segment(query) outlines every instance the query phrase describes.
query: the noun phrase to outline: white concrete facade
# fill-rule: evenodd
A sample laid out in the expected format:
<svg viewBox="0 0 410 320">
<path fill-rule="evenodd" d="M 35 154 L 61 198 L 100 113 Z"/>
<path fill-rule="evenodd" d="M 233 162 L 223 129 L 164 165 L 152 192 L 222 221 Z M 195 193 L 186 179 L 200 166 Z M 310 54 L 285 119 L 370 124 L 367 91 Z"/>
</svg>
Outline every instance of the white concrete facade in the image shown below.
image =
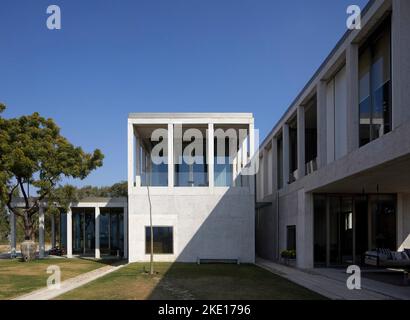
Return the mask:
<svg viewBox="0 0 410 320">
<path fill-rule="evenodd" d="M 257 222 L 256 240 L 257 254 L 267 259 L 275 261 L 280 259 L 280 253 L 287 249 L 287 227 L 296 226 L 296 240 L 297 266 L 301 268 L 312 268 L 314 264 L 314 208 L 313 204 L 315 195 L 355 195 L 388 194 L 397 197 L 396 215 L 397 250 L 410 249 L 410 216 L 409 195 L 410 185 L 408 177 L 410 170 L 410 111 L 410 62 L 410 0 L 376 0 L 370 1 L 362 15 L 362 30 L 348 31 L 260 146 L 261 168 L 256 182 L 257 188 Z M 392 130 L 379 138 L 359 147 L 359 62 L 360 50 L 382 23 L 390 20 L 391 36 L 391 91 Z M 316 168 L 311 172 L 305 171 L 307 138 L 305 132 L 306 107 L 313 96 L 316 100 L 316 125 L 317 141 Z M 297 117 L 297 162 L 300 169 L 296 181 L 289 181 L 291 156 L 290 137 L 290 122 Z M 272 191 L 263 187 L 266 177 L 272 180 Z M 282 176 L 283 186 L 278 185 L 278 174 Z M 272 166 L 271 174 L 266 175 L 267 165 Z M 282 143 L 281 156 L 278 150 L 278 140 Z M 265 153 L 274 145 L 272 154 Z M 267 156 L 271 157 L 270 161 L 265 160 Z"/>
<path fill-rule="evenodd" d="M 236 259 L 242 262 L 255 262 L 254 237 L 254 195 L 252 177 L 244 178 L 250 183 L 236 182 L 234 172 L 240 173 L 251 159 L 255 149 L 253 118 L 251 114 L 222 114 L 210 113 L 200 114 L 196 113 L 184 114 L 137 114 L 129 115 L 128 124 L 128 192 L 129 196 L 128 211 L 129 262 L 149 261 L 149 255 L 146 249 L 146 227 L 150 227 L 150 206 L 152 210 L 153 227 L 172 227 L 173 251 L 165 254 L 155 254 L 154 261 L 163 261 L 196 262 L 200 259 Z M 215 186 L 214 157 L 207 157 L 206 185 L 192 186 L 179 186 L 175 168 L 175 163 L 179 146 L 174 138 L 180 125 L 188 128 L 201 128 L 206 144 L 205 155 L 213 155 L 217 149 L 214 143 L 214 133 L 217 128 L 240 128 L 248 131 L 246 142 L 240 142 L 235 157 L 231 186 Z M 167 173 L 162 175 L 163 180 L 168 179 L 164 186 L 154 185 L 154 175 L 148 165 L 151 161 L 146 139 L 150 138 L 149 134 L 143 137 L 147 130 L 158 128 L 166 129 L 167 161 Z"/>
</svg>

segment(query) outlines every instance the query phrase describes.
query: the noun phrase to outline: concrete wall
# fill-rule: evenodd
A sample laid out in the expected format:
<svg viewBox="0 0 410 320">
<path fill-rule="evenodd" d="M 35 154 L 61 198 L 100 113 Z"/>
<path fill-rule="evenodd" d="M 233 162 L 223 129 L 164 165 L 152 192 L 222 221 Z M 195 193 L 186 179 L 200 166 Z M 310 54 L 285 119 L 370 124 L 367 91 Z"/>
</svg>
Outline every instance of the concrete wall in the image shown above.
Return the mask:
<svg viewBox="0 0 410 320">
<path fill-rule="evenodd" d="M 277 249 L 278 245 L 276 239 L 277 230 L 276 213 L 276 203 L 275 201 L 271 204 L 259 209 L 257 209 L 256 214 L 255 229 L 256 227 L 256 254 L 260 257 L 270 260 L 275 260 L 277 257 Z"/>
<path fill-rule="evenodd" d="M 253 263 L 255 258 L 255 218 L 254 195 L 250 194 L 248 188 L 150 188 L 153 222 L 153 226 L 174 226 L 174 255 L 155 255 L 155 261 L 196 262 L 198 258 L 221 259 L 238 259 L 242 262 Z M 145 255 L 145 226 L 149 226 L 149 204 L 146 189 L 141 188 L 129 197 L 129 262 L 149 261 L 149 255 Z"/>
</svg>

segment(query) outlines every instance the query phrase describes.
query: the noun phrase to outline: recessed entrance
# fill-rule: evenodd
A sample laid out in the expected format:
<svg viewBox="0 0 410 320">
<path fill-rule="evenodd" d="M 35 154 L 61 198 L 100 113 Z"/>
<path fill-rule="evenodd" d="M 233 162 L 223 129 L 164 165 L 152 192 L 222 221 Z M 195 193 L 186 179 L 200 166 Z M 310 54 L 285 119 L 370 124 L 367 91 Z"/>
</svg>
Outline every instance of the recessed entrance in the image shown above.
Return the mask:
<svg viewBox="0 0 410 320">
<path fill-rule="evenodd" d="M 314 206 L 314 257 L 316 266 L 342 266 L 354 264 L 362 265 L 364 262 L 364 255 L 366 251 L 378 248 L 387 248 L 391 250 L 396 250 L 396 195 L 316 195 Z"/>
</svg>

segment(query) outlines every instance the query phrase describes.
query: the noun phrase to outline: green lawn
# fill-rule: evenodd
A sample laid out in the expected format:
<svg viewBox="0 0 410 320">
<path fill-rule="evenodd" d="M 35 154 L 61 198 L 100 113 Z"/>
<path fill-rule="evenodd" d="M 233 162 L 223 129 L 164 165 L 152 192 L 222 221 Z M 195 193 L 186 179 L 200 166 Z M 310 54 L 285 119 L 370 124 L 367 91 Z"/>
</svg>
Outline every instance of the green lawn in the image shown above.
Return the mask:
<svg viewBox="0 0 410 320">
<path fill-rule="evenodd" d="M 46 273 L 47 267 L 51 265 L 57 265 L 60 267 L 62 280 L 64 280 L 95 269 L 104 266 L 102 263 L 96 261 L 80 259 L 49 259 L 37 260 L 30 262 L 22 262 L 16 259 L 17 260 L 0 260 L 0 299 L 10 299 L 18 296 L 46 286 L 46 280 L 51 275 Z"/>
<path fill-rule="evenodd" d="M 174 263 L 155 263 L 155 269 L 158 273 L 153 277 L 144 272 L 144 269 L 148 270 L 149 264 L 134 263 L 108 275 L 61 296 L 57 299 L 85 300 L 90 299 L 132 299 L 143 300 L 147 299 L 160 300 L 164 299 L 179 300 L 200 299 L 235 300 L 248 299 L 253 300 L 260 299 L 264 300 L 283 299 L 324 299 L 323 297 L 254 265 L 202 265 Z"/>
</svg>

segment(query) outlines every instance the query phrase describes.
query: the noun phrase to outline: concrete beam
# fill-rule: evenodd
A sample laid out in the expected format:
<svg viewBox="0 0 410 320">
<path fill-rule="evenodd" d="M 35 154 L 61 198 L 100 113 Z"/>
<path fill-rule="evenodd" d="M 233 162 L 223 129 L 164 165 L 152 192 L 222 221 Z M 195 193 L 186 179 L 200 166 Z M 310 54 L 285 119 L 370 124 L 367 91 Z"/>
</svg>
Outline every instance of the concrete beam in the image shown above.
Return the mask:
<svg viewBox="0 0 410 320">
<path fill-rule="evenodd" d="M 393 128 L 396 128 L 410 118 L 410 43 L 410 1 L 406 0 L 393 0 L 392 29 L 392 104 Z"/>
<path fill-rule="evenodd" d="M 44 208 L 41 206 L 40 205 L 39 212 L 39 256 L 40 258 L 44 258 L 45 252 L 45 223 Z"/>
<path fill-rule="evenodd" d="M 319 170 L 321 168 L 327 165 L 327 124 L 326 122 L 327 118 L 326 109 L 327 111 L 327 106 L 326 102 L 327 98 L 327 85 L 325 81 L 319 81 L 317 87 L 317 147 L 317 166 Z"/>
<path fill-rule="evenodd" d="M 359 84 L 359 50 L 358 45 L 353 43 L 346 50 L 346 63 L 347 85 L 347 152 L 349 153 L 360 147 L 359 146 L 359 92 L 358 88 Z"/>
<path fill-rule="evenodd" d="M 100 251 L 100 209 L 97 205 L 95 208 L 95 257 L 96 259 L 100 259 L 101 258 Z"/>
<path fill-rule="evenodd" d="M 174 188 L 174 135 L 173 133 L 174 129 L 174 125 L 172 124 L 168 124 L 168 141 L 167 139 L 168 147 L 168 187 Z"/>
<path fill-rule="evenodd" d="M 207 144 L 208 148 L 208 152 L 207 150 L 208 157 L 207 162 L 208 160 L 208 175 L 209 187 L 212 188 L 214 187 L 214 126 L 211 122 L 209 125 L 208 123 L 208 138 L 207 136 L 208 142 Z"/>
<path fill-rule="evenodd" d="M 290 141 L 289 130 L 289 126 L 286 122 L 283 126 L 283 177 L 283 183 L 285 187 L 287 185 L 289 181 L 290 171 L 289 163 L 290 159 Z"/>
<path fill-rule="evenodd" d="M 296 263 L 298 268 L 308 269 L 314 267 L 313 248 L 313 193 L 305 193 L 304 189 L 298 190 L 298 205 L 296 235 L 297 233 L 296 253 L 297 259 Z"/>
<path fill-rule="evenodd" d="M 13 212 L 9 212 L 10 216 L 10 243 L 11 257 L 12 259 L 16 257 L 16 217 L 14 213 Z"/>
<path fill-rule="evenodd" d="M 134 143 L 135 141 L 133 124 L 132 123 L 128 123 L 128 194 L 131 194 L 131 191 L 134 186 L 134 150 L 135 146 Z"/>
<path fill-rule="evenodd" d="M 305 174 L 305 162 L 306 164 L 305 157 L 305 109 L 303 106 L 299 106 L 297 110 L 297 150 L 298 172 L 298 179 L 304 178 Z"/>
</svg>

